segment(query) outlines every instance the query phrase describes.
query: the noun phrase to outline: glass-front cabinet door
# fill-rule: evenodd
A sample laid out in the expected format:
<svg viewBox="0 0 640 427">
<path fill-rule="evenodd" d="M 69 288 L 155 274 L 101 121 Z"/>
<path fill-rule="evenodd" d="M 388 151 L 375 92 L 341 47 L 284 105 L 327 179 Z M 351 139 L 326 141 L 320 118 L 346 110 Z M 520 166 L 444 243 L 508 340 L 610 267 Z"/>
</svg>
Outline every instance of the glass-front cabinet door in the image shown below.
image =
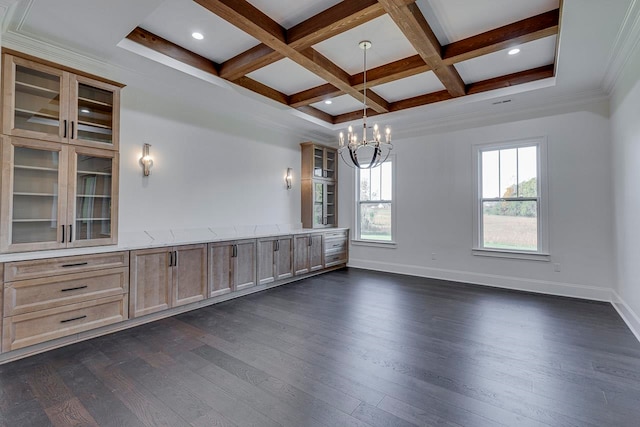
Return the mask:
<svg viewBox="0 0 640 427">
<path fill-rule="evenodd" d="M 69 73 L 61 70 L 10 55 L 4 55 L 3 84 L 5 89 L 3 95 L 3 133 L 22 137 L 33 138 L 57 142 L 63 142 L 68 139 L 69 123 L 67 119 L 68 110 L 68 89 Z"/>
<path fill-rule="evenodd" d="M 76 247 L 83 246 L 91 246 L 115 243 L 117 234 L 117 198 L 118 184 L 117 180 L 118 154 L 112 151 L 80 147 L 71 147 L 70 152 L 69 197 L 70 239 L 70 246 Z"/>
<path fill-rule="evenodd" d="M 313 228 L 331 227 L 335 227 L 337 218 L 336 211 L 336 185 L 330 183 L 319 181 L 313 183 L 314 198 L 313 209 Z"/>
<path fill-rule="evenodd" d="M 71 142 L 75 144 L 117 150 L 118 146 L 119 102 L 119 88 L 112 85 L 81 76 L 73 75 L 71 79 L 71 98 L 73 102 L 70 111 L 71 125 L 70 134 Z"/>
<path fill-rule="evenodd" d="M 314 146 L 313 155 L 313 174 L 315 178 L 323 178 L 331 180 L 336 180 L 337 155 L 337 151 L 326 147 Z"/>
<path fill-rule="evenodd" d="M 67 160 L 67 148 L 59 144 L 42 141 L 35 141 L 3 136 L 3 158 L 8 160 L 3 169 L 2 190 L 3 195 L 1 216 L 2 246 L 2 251 L 22 251 L 66 248 L 68 239 L 66 224 L 67 189 L 66 184 Z"/>
</svg>

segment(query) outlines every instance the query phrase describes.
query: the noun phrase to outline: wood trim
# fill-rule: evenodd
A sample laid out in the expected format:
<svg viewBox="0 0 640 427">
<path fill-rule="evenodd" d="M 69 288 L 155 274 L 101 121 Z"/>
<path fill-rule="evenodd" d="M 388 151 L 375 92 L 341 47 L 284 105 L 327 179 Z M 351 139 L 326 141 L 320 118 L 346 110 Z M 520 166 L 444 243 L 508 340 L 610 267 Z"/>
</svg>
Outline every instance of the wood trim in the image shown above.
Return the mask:
<svg viewBox="0 0 640 427">
<path fill-rule="evenodd" d="M 308 115 L 324 121 L 329 123 L 333 123 L 333 116 L 329 114 L 311 106 L 307 105 L 302 105 L 304 106 L 297 107 L 296 110 L 300 111 Z"/>
<path fill-rule="evenodd" d="M 289 105 L 289 96 L 285 94 L 259 82 L 248 77 L 245 76 L 233 81 L 237 85 L 254 92 L 265 97 L 285 105 Z"/>
<path fill-rule="evenodd" d="M 545 66 L 499 77 L 478 82 L 468 85 L 468 93 L 471 94 L 479 93 L 513 86 L 543 79 L 554 77 L 554 64 L 550 64 Z"/>
<path fill-rule="evenodd" d="M 449 92 L 445 90 L 441 91 L 418 96 L 402 100 L 392 103 L 392 111 L 398 111 L 419 106 L 435 103 L 451 99 L 454 99 Z"/>
<path fill-rule="evenodd" d="M 220 77 L 234 81 L 258 69 L 276 62 L 284 58 L 284 55 L 275 51 L 264 43 L 260 43 L 252 48 L 224 62 L 220 66 Z"/>
<path fill-rule="evenodd" d="M 488 31 L 450 44 L 443 47 L 443 63 L 449 65 L 505 49 L 512 46 L 558 34 L 560 13 L 559 8 L 551 11 Z"/>
<path fill-rule="evenodd" d="M 2 47 L 2 54 L 7 54 L 30 61 L 32 61 L 46 66 L 51 67 L 82 76 L 116 86 L 122 88 L 127 85 L 114 81 L 98 76 L 73 68 L 40 58 L 8 48 Z"/>
<path fill-rule="evenodd" d="M 362 102 L 364 98 L 362 94 L 351 86 L 349 82 L 349 75 L 335 64 L 311 47 L 299 51 L 288 45 L 286 38 L 286 30 L 266 15 L 245 0 L 194 0 L 199 4 L 237 27 L 266 45 L 332 84 Z M 384 112 L 389 111 L 384 104 L 380 104 L 376 101 L 372 101 L 371 107 L 379 111 Z"/>
<path fill-rule="evenodd" d="M 389 15 L 411 43 L 421 57 L 431 68 L 452 96 L 461 96 L 465 95 L 465 84 L 455 68 L 451 65 L 447 65 L 443 63 L 441 55 L 442 48 L 431 28 L 415 3 L 406 4 L 401 0 L 379 0 Z"/>
<path fill-rule="evenodd" d="M 326 84 L 306 90 L 290 95 L 290 106 L 293 108 L 303 107 L 323 100 L 332 98 L 343 94 L 343 91 L 330 84 Z"/>
<path fill-rule="evenodd" d="M 136 27 L 133 31 L 126 36 L 127 39 L 186 64 L 216 76 L 218 76 L 219 65 L 210 60 L 181 47 L 140 27 Z"/>
</svg>

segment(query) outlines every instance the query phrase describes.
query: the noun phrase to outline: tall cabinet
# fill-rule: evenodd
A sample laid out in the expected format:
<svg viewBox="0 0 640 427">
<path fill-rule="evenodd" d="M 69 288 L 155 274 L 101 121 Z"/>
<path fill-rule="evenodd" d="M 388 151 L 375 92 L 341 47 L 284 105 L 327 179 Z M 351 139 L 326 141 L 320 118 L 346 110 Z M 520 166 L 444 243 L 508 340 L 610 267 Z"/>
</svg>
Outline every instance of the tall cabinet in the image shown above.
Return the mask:
<svg viewBox="0 0 640 427">
<path fill-rule="evenodd" d="M 302 204 L 301 211 L 303 228 L 325 228 L 337 226 L 337 169 L 338 155 L 336 149 L 305 141 L 301 146 L 301 200 Z"/>
<path fill-rule="evenodd" d="M 3 98 L 2 119 L 2 161 L 0 215 L 1 231 L 0 250 L 4 252 L 28 251 L 113 244 L 117 243 L 118 180 L 119 162 L 118 147 L 120 85 L 87 76 L 32 58 L 23 58 L 6 52 L 2 57 L 3 62 L 2 89 Z"/>
</svg>

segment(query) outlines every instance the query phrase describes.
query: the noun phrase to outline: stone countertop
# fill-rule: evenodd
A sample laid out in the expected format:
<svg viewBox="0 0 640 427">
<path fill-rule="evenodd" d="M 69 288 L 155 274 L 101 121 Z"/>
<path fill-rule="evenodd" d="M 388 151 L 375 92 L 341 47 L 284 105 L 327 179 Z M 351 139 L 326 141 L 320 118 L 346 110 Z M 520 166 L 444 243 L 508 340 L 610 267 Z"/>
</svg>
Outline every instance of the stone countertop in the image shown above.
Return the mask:
<svg viewBox="0 0 640 427">
<path fill-rule="evenodd" d="M 119 243 L 115 245 L 27 252 L 21 252 L 0 254 L 0 263 L 16 261 L 20 261 L 59 257 L 144 249 L 182 245 L 196 244 L 245 239 L 262 238 L 275 236 L 303 234 L 314 232 L 320 232 L 336 230 L 347 230 L 347 228 L 311 229 L 296 228 L 288 225 L 257 225 L 251 226 L 213 227 L 173 230 L 155 230 L 131 232 L 124 232 L 119 234 Z"/>
</svg>

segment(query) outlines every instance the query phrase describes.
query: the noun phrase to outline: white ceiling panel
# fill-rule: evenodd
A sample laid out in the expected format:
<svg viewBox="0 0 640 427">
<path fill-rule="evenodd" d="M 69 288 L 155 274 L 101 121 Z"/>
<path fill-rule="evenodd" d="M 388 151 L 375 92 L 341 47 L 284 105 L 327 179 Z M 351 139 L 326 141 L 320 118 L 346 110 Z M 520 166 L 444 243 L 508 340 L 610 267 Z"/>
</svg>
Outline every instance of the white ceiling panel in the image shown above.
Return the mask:
<svg viewBox="0 0 640 427">
<path fill-rule="evenodd" d="M 323 101 L 311 104 L 311 106 L 332 115 L 337 115 L 363 109 L 363 104 L 351 96 L 349 95 L 342 95 L 331 99 L 332 104 L 328 105 Z"/>
<path fill-rule="evenodd" d="M 479 57 L 456 64 L 455 66 L 465 83 L 467 84 L 547 65 L 554 63 L 556 44 L 556 36 L 553 36 L 516 46 L 521 49 L 520 53 L 512 56 L 507 53 L 508 49 Z"/>
<path fill-rule="evenodd" d="M 417 0 L 416 3 L 429 23 L 440 42 L 444 45 L 537 15 L 559 7 L 559 0 L 472 0 Z"/>
<path fill-rule="evenodd" d="M 289 95 L 308 89 L 325 84 L 324 80 L 287 58 L 281 60 L 248 74 L 247 76 L 272 88 Z"/>
<path fill-rule="evenodd" d="M 368 40 L 372 42 L 372 46 L 367 52 L 367 68 L 369 69 L 411 56 L 417 53 L 398 27 L 387 14 L 376 19 L 324 41 L 314 46 L 315 49 L 352 75 L 361 72 L 363 68 L 363 52 L 358 43 L 363 40 Z"/>
<path fill-rule="evenodd" d="M 258 44 L 259 42 L 234 26 L 191 0 L 165 0 L 154 12 L 141 22 L 139 26 L 186 49 L 196 53 L 217 63 L 221 63 Z M 191 35 L 194 31 L 204 35 L 204 40 L 195 40 Z"/>
<path fill-rule="evenodd" d="M 433 92 L 437 92 L 445 89 L 443 85 L 433 72 L 429 72 L 423 73 L 399 80 L 374 87 L 373 90 L 389 102 L 393 102 L 404 99 Z"/>
<path fill-rule="evenodd" d="M 276 1 L 270 0 L 248 0 L 252 5 L 280 24 L 283 28 L 288 29 L 297 24 L 341 2 L 341 0 L 280 0 Z"/>
</svg>

